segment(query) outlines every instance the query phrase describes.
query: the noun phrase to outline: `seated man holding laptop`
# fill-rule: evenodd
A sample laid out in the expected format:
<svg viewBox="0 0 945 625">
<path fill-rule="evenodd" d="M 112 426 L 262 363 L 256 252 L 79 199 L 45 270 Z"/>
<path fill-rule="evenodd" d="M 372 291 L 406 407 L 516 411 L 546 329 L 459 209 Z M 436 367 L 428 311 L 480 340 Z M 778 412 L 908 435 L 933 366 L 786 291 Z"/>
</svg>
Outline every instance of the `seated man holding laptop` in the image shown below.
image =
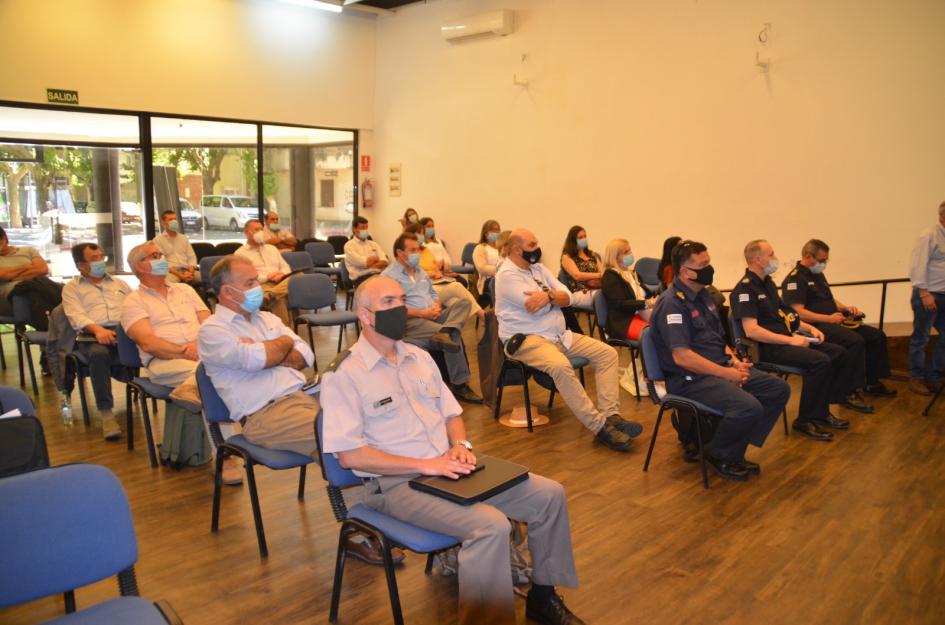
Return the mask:
<svg viewBox="0 0 945 625">
<path fill-rule="evenodd" d="M 555 592 L 555 585 L 575 586 L 577 582 L 572 550 L 565 493 L 560 484 L 532 473 L 523 481 L 512 480 L 504 490 L 468 506 L 411 487 L 409 481 L 421 475 L 458 479 L 473 472 L 477 462 L 461 416 L 461 408 L 442 379 L 434 361 L 425 351 L 402 341 L 406 324 L 406 296 L 397 282 L 384 276 L 368 279 L 356 292 L 354 307 L 362 326 L 362 335 L 343 360 L 322 376 L 320 401 L 323 412 L 323 453 L 335 453 L 342 466 L 353 470 L 366 482 L 365 504 L 400 520 L 462 540 L 459 556 L 459 622 L 465 624 L 514 625 L 515 611 L 509 548 L 510 519 L 527 522 L 533 562 L 533 584 L 526 601 L 527 617 L 547 625 L 583 625 Z M 488 475 L 491 465 L 487 464 L 476 476 Z"/>
</svg>

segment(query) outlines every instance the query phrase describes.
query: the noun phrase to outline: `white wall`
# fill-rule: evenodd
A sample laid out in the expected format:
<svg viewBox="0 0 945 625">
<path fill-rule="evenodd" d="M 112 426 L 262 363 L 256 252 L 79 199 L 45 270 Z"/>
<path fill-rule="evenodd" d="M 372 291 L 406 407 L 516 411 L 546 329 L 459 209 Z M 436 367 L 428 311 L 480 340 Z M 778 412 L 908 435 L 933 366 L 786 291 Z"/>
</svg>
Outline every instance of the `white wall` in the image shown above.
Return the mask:
<svg viewBox="0 0 945 625">
<path fill-rule="evenodd" d="M 373 114 L 375 18 L 355 13 L 339 15 L 269 0 L 4 0 L 0 4 L 0 24 L 4 24 L 0 45 L 0 99 L 29 102 L 46 102 L 46 88 L 78 90 L 82 106 L 203 115 L 351 128 L 371 127 Z"/>
<path fill-rule="evenodd" d="M 740 249 L 749 238 L 768 237 L 784 263 L 796 258 L 803 242 L 812 235 L 827 240 L 834 255 L 827 275 L 833 281 L 905 276 L 914 236 L 935 220 L 936 207 L 945 197 L 945 36 L 945 4 L 938 0 L 790 2 L 767 0 L 689 1 L 685 0 L 435 0 L 378 20 L 373 178 L 378 182 L 372 227 L 386 247 L 396 233 L 395 220 L 408 205 L 437 218 L 438 228 L 457 253 L 463 242 L 474 239 L 483 220 L 494 216 L 506 227 L 526 225 L 536 230 L 550 264 L 555 266 L 566 229 L 576 222 L 588 228 L 592 247 L 601 250 L 612 236 L 629 237 L 637 256 L 658 255 L 663 238 L 675 234 L 706 241 L 717 268 L 717 285 L 731 287 L 743 269 Z M 443 21 L 493 8 L 515 8 L 517 23 L 514 35 L 453 45 L 442 41 L 437 28 Z M 403 196 L 387 197 L 385 171 L 389 162 L 403 163 Z M 879 288 L 839 296 L 856 302 L 876 319 Z M 891 290 L 892 320 L 909 319 L 905 288 Z M 761 74 L 754 65 L 756 49 L 772 60 L 770 74 Z M 756 40 L 764 22 L 772 23 L 767 50 Z M 513 72 L 530 83 L 527 89 L 511 85 Z"/>
</svg>

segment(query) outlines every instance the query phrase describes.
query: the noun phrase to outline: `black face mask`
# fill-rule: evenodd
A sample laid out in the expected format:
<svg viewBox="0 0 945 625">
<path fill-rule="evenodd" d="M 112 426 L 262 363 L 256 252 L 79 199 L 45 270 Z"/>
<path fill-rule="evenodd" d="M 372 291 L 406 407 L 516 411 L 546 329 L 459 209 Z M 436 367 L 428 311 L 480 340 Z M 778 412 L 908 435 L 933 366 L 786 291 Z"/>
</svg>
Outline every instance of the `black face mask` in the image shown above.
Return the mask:
<svg viewBox="0 0 945 625">
<path fill-rule="evenodd" d="M 404 337 L 407 319 L 407 307 L 402 305 L 390 309 L 374 311 L 375 318 L 374 323 L 374 328 L 377 333 L 381 335 L 396 341 L 400 340 Z"/>
<path fill-rule="evenodd" d="M 539 262 L 541 257 L 542 252 L 540 247 L 538 247 L 532 251 L 522 251 L 522 258 L 530 264 L 535 264 Z"/>
<path fill-rule="evenodd" d="M 699 284 L 706 286 L 712 285 L 714 274 L 714 269 L 711 264 L 700 269 L 688 268 L 688 269 L 696 274 L 694 281 Z"/>
</svg>

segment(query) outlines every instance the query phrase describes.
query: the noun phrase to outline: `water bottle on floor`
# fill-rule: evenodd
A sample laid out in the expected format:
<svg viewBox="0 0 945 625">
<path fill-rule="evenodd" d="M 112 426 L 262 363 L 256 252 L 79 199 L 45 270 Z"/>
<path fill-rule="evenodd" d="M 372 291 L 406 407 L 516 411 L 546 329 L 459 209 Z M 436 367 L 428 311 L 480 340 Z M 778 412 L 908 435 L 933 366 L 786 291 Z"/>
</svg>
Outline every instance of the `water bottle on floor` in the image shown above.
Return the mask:
<svg viewBox="0 0 945 625">
<path fill-rule="evenodd" d="M 61 402 L 61 414 L 64 426 L 72 426 L 74 421 L 74 417 L 71 403 L 71 399 L 69 395 L 63 392 Z"/>
</svg>

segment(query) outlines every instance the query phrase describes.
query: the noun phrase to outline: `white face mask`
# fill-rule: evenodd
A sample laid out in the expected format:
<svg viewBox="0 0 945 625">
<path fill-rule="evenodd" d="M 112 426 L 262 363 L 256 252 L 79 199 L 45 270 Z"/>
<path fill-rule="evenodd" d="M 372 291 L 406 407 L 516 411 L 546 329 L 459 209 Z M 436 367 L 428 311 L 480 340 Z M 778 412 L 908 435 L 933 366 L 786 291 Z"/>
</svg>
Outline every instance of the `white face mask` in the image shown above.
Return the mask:
<svg viewBox="0 0 945 625">
<path fill-rule="evenodd" d="M 817 262 L 812 266 L 810 267 L 810 271 L 815 274 L 820 274 L 825 270 L 827 262 Z"/>
<path fill-rule="evenodd" d="M 764 269 L 766 275 L 770 275 L 774 273 L 778 270 L 780 266 L 780 262 L 776 257 L 772 257 L 767 264 Z"/>
<path fill-rule="evenodd" d="M 260 230 L 253 235 L 253 239 L 256 243 L 261 245 L 266 243 L 267 238 L 264 231 Z"/>
</svg>

